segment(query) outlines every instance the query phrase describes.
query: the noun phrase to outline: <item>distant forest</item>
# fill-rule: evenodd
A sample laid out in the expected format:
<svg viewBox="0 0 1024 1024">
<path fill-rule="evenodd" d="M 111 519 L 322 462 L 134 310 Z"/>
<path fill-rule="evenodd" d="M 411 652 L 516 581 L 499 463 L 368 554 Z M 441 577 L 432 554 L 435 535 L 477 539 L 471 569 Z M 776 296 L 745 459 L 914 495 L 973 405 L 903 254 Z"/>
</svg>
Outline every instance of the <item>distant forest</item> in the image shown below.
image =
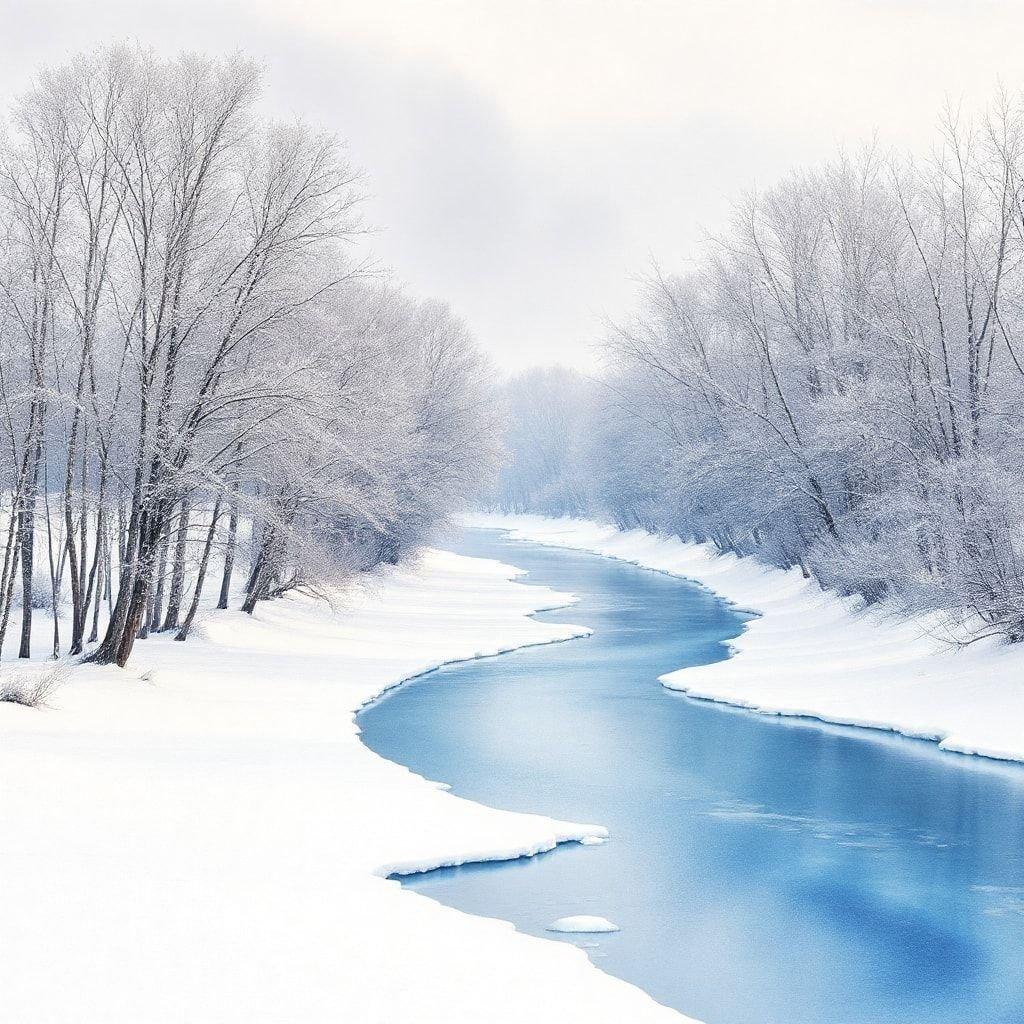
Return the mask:
<svg viewBox="0 0 1024 1024">
<path fill-rule="evenodd" d="M 531 371 L 507 386 L 509 460 L 493 502 L 504 510 L 592 516 L 694 540 L 811 574 L 824 586 L 874 602 L 890 599 L 906 612 L 934 612 L 959 642 L 996 634 L 1014 642 L 1024 638 L 1024 159 L 1021 100 L 1002 96 L 985 115 L 972 121 L 948 112 L 932 155 L 921 161 L 870 150 L 791 176 L 769 191 L 745 195 L 735 206 L 730 229 L 711 242 L 695 270 L 678 276 L 654 266 L 644 276 L 635 317 L 606 326 L 604 371 L 592 378 L 564 370 Z"/>
</svg>

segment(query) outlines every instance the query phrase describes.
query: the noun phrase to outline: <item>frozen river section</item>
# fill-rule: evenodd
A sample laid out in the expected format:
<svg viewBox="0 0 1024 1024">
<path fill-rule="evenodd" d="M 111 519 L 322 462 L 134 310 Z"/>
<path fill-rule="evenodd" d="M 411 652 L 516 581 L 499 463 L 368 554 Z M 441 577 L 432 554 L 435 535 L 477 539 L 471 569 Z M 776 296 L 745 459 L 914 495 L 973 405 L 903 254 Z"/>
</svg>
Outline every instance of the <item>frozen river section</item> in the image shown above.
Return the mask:
<svg viewBox="0 0 1024 1024">
<path fill-rule="evenodd" d="M 688 698 L 657 683 L 661 673 L 728 657 L 726 642 L 743 628 L 743 619 L 708 591 L 679 579 L 597 556 L 508 540 L 495 531 L 470 530 L 459 545 L 461 553 L 500 560 L 529 570 L 525 581 L 576 593 L 580 603 L 540 617 L 593 626 L 592 637 L 451 667 L 404 685 L 360 714 L 363 739 L 372 749 L 432 779 L 443 780 L 459 795 L 493 806 L 607 825 L 612 840 L 602 845 L 564 847 L 538 858 L 450 869 L 406 878 L 409 887 L 472 914 L 508 919 L 525 932 L 582 945 L 600 967 L 645 989 L 656 999 L 708 1024 L 963 1024 L 1019 1024 L 1024 1014 L 1024 766 L 951 755 L 924 741 L 794 719 L 772 718 Z M 552 933 L 554 920 L 579 914 L 607 918 L 620 930 L 602 934 Z"/>
</svg>

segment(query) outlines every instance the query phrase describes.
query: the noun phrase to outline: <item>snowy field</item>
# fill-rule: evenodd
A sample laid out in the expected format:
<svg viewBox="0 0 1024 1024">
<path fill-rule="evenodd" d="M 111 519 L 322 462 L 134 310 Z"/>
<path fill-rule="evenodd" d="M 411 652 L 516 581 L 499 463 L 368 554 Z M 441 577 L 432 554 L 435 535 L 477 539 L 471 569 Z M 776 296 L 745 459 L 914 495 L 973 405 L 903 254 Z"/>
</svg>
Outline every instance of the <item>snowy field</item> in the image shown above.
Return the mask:
<svg viewBox="0 0 1024 1024">
<path fill-rule="evenodd" d="M 354 712 L 389 686 L 438 664 L 571 637 L 586 630 L 534 621 L 527 614 L 568 601 L 568 596 L 511 582 L 513 571 L 496 563 L 429 551 L 418 568 L 380 572 L 370 588 L 348 596 L 339 614 L 297 597 L 259 605 L 255 619 L 234 611 L 208 614 L 188 644 L 157 636 L 137 645 L 129 669 L 78 667 L 40 710 L 0 703 L 0 1020 L 14 1024 L 149 1024 L 153 1022 L 349 1022 L 391 1024 L 426 1022 L 678 1022 L 685 1019 L 594 967 L 580 948 L 519 934 L 507 923 L 468 916 L 406 890 L 385 875 L 474 860 L 514 857 L 603 834 L 603 828 L 493 810 L 462 800 L 368 750 L 359 742 Z"/>
<path fill-rule="evenodd" d="M 697 581 L 738 606 L 760 614 L 732 644 L 737 656 L 720 663 L 683 669 L 662 677 L 666 686 L 704 698 L 774 714 L 812 717 L 835 723 L 871 727 L 938 741 L 943 749 L 1007 760 L 1024 760 L 1024 648 L 989 639 L 958 650 L 940 640 L 928 620 L 901 620 L 884 608 L 859 611 L 860 602 L 825 592 L 795 569 L 787 572 L 765 566 L 754 559 L 718 554 L 710 547 L 582 520 L 521 516 L 480 515 L 471 517 L 471 525 L 509 528 L 515 538 L 602 554 Z"/>
</svg>

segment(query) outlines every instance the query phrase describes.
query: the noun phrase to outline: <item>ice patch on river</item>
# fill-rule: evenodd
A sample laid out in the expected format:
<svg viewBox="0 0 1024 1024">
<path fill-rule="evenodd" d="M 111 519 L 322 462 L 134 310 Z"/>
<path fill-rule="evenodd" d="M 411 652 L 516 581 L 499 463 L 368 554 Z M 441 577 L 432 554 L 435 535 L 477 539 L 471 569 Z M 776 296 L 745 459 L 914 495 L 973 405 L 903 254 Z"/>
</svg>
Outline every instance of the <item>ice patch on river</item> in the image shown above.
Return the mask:
<svg viewBox="0 0 1024 1024">
<path fill-rule="evenodd" d="M 563 933 L 608 933 L 620 931 L 619 927 L 604 917 L 588 915 L 578 915 L 560 918 L 547 926 L 547 931 Z"/>
</svg>

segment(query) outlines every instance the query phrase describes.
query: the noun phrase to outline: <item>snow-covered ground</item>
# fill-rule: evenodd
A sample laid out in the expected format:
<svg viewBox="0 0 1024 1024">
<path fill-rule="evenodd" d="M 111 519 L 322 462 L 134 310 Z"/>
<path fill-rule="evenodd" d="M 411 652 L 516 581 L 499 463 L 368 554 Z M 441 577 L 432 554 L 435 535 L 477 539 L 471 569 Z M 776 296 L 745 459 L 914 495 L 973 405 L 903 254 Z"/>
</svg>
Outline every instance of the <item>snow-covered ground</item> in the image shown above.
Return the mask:
<svg viewBox="0 0 1024 1024">
<path fill-rule="evenodd" d="M 718 555 L 711 547 L 580 520 L 521 516 L 480 515 L 469 518 L 472 525 L 508 528 L 516 538 L 593 552 L 698 581 L 736 605 L 760 614 L 732 644 L 737 655 L 727 661 L 673 672 L 662 678 L 665 685 L 696 696 L 775 714 L 808 716 L 836 723 L 872 727 L 938 741 L 944 749 L 1010 760 L 1024 760 L 1024 646 L 1005 646 L 992 639 L 958 650 L 941 641 L 926 620 L 901 620 L 885 609 L 859 610 L 859 602 L 826 592 L 794 570 L 786 572 L 766 566 L 755 559 Z"/>
<path fill-rule="evenodd" d="M 0 703 L 0 1020 L 14 1024 L 176 1024 L 349 1021 L 370 1024 L 437 1022 L 680 1022 L 684 1018 L 594 967 L 580 948 L 516 933 L 510 924 L 465 915 L 402 888 L 386 874 L 452 863 L 529 854 L 561 841 L 601 836 L 604 829 L 488 809 L 463 800 L 372 753 L 359 742 L 354 712 L 388 686 L 441 663 L 567 638 L 582 630 L 527 619 L 532 611 L 566 602 L 566 596 L 510 581 L 514 571 L 495 563 L 431 551 L 418 568 L 380 573 L 373 588 L 350 596 L 338 616 L 312 601 L 289 599 L 260 605 L 255 619 L 236 612 L 210 613 L 185 645 L 161 636 L 137 644 L 130 669 L 79 667 L 41 710 Z"/>
<path fill-rule="evenodd" d="M 592 966 L 582 949 L 517 933 L 506 923 L 467 916 L 400 887 L 387 873 L 527 854 L 570 840 L 599 841 L 604 829 L 481 808 L 377 756 L 359 743 L 354 711 L 390 686 L 439 664 L 567 638 L 585 630 L 528 619 L 536 609 L 564 604 L 568 596 L 512 582 L 513 570 L 494 563 L 430 551 L 417 568 L 381 572 L 370 587 L 347 596 L 339 613 L 299 597 L 261 605 L 254 619 L 237 612 L 208 613 L 186 645 L 158 636 L 137 645 L 129 671 L 79 666 L 40 710 L 0 703 L 0 1020 L 14 1024 L 109 1024 L 354 1021 L 383 1024 L 446 1022 L 681 1022 L 684 1018 Z M 737 605 L 761 613 L 735 642 L 736 658 L 669 674 L 664 683 L 700 696 L 780 714 L 799 714 L 933 738 L 953 750 L 1024 760 L 1024 652 L 990 643 L 955 652 L 930 636 L 923 622 L 900 622 L 827 593 L 800 576 L 672 540 L 581 521 L 488 516 L 474 523 L 509 528 L 524 539 L 600 553 L 699 581 Z"/>
</svg>

